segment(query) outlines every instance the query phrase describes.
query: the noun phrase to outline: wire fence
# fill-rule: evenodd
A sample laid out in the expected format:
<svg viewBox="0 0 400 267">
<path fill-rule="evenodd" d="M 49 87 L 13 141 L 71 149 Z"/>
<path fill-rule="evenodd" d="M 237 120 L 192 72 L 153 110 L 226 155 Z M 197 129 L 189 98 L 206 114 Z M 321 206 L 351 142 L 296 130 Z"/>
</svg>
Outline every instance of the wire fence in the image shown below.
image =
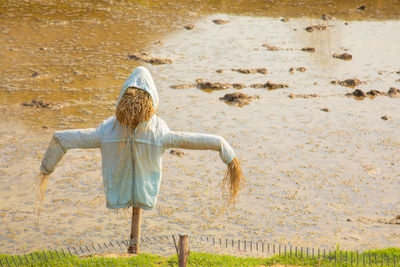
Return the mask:
<svg viewBox="0 0 400 267">
<path fill-rule="evenodd" d="M 265 241 L 241 240 L 210 236 L 199 236 L 193 235 L 188 238 L 189 242 L 188 246 L 189 252 L 188 264 L 192 266 L 251 266 L 270 265 L 278 263 L 292 265 L 323 266 L 400 266 L 400 253 L 383 253 L 344 251 L 313 248 L 269 243 Z M 55 250 L 44 250 L 18 255 L 0 255 L 0 266 L 12 267 L 17 266 L 178 266 L 178 260 L 177 235 L 162 235 L 141 238 L 140 240 L 119 240 L 68 247 Z M 127 248 L 134 244 L 140 244 L 140 255 L 127 254 Z"/>
</svg>

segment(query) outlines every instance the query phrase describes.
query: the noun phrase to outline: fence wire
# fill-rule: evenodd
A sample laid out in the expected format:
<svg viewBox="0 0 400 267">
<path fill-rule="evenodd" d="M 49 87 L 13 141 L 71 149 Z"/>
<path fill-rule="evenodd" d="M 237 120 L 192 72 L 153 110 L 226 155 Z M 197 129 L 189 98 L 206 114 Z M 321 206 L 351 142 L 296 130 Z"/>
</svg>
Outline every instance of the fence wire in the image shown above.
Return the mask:
<svg viewBox="0 0 400 267">
<path fill-rule="evenodd" d="M 189 265 L 194 266 L 252 266 L 244 261 L 244 257 L 250 257 L 256 259 L 270 259 L 269 263 L 281 263 L 300 262 L 305 265 L 312 266 L 328 265 L 333 266 L 387 266 L 400 267 L 400 255 L 390 254 L 353 252 L 294 246 L 270 243 L 264 241 L 231 239 L 222 237 L 189 235 Z M 178 235 L 161 235 L 141 238 L 140 241 L 135 239 L 127 240 L 119 240 L 68 247 L 55 250 L 43 250 L 20 255 L 12 255 L 0 256 L 0 267 L 29 266 L 177 266 L 177 257 L 170 257 L 178 253 L 177 245 Z M 140 255 L 136 256 L 127 253 L 127 247 L 140 243 Z M 234 257 L 221 259 L 220 255 L 229 255 Z"/>
</svg>

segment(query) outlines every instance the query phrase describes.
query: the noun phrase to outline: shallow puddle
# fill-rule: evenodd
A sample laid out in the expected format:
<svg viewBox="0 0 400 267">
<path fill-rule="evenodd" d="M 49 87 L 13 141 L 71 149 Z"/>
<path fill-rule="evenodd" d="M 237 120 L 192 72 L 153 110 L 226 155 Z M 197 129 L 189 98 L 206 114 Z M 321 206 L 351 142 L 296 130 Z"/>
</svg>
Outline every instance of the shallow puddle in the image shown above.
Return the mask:
<svg viewBox="0 0 400 267">
<path fill-rule="evenodd" d="M 233 146 L 242 163 L 247 179 L 247 187 L 241 192 L 236 207 L 223 213 L 219 186 L 226 168 L 216 153 L 204 151 L 185 151 L 183 156 L 177 157 L 167 152 L 164 157 L 162 188 L 156 209 L 143 212 L 142 236 L 184 232 L 244 239 L 258 239 L 301 246 L 349 249 L 365 249 L 398 246 L 400 239 L 397 225 L 381 223 L 399 215 L 400 139 L 398 134 L 400 126 L 399 99 L 381 95 L 360 101 L 344 95 L 355 90 L 330 82 L 335 80 L 358 79 L 362 82 L 356 89 L 387 92 L 391 87 L 400 88 L 400 22 L 398 18 L 398 2 L 391 2 L 379 9 L 381 1 L 374 2 L 364 10 L 356 9 L 362 5 L 346 3 L 321 9 L 316 8 L 313 0 L 292 6 L 286 1 L 268 5 L 270 13 L 265 11 L 261 1 L 249 6 L 234 6 L 228 1 L 217 1 L 195 7 L 184 1 L 162 7 L 160 2 L 143 1 L 140 5 L 127 2 L 97 4 L 59 1 L 53 6 L 36 1 L 30 6 L 10 2 L 11 7 L 0 6 L 0 108 L 2 112 L 0 135 L 0 251 L 12 252 L 125 238 L 129 236 L 130 223 L 128 214 L 108 215 L 105 205 L 101 176 L 101 159 L 98 150 L 70 150 L 50 179 L 39 226 L 34 225 L 35 179 L 42 157 L 53 132 L 60 129 L 82 127 L 94 127 L 113 113 L 119 89 L 125 79 L 136 66 L 144 65 L 150 69 L 159 88 L 160 102 L 158 114 L 174 130 L 219 134 L 225 137 Z M 244 107 L 226 105 L 220 98 L 233 91 L 260 96 Z M 127 58 L 131 54 L 144 51 L 155 57 L 171 59 L 173 64 L 153 65 Z M 202 90 L 195 86 L 198 79 L 215 83 L 244 84 L 244 89 Z M 250 86 L 265 83 L 288 84 L 288 88 L 269 90 Z M 40 99 L 52 104 L 47 107 L 22 106 L 33 99 Z M 261 73 L 239 73 L 234 69 L 267 69 Z M 333 54 L 351 53 L 352 60 L 333 58 Z M 321 20 L 322 13 L 332 14 L 337 19 Z M 174 89 L 170 86 L 192 84 L 184 89 Z M 212 23 L 216 18 L 230 22 L 223 24 Z M 307 47 L 315 48 L 315 52 L 311 53 L 301 50 Z M 195 26 L 189 30 L 182 26 L 190 24 Z M 188 14 L 180 9 L 193 11 Z"/>
</svg>

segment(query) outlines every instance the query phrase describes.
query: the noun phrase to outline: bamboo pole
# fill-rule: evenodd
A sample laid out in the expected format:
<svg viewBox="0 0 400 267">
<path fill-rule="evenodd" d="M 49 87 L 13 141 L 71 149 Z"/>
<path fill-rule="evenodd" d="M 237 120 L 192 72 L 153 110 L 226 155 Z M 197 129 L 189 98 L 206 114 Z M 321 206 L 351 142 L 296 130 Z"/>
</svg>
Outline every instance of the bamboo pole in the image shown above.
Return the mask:
<svg viewBox="0 0 400 267">
<path fill-rule="evenodd" d="M 179 235 L 178 247 L 179 255 L 178 253 L 179 261 L 179 267 L 186 267 L 187 265 L 188 258 L 189 254 L 188 243 L 188 235 L 186 234 L 183 234 Z"/>
<path fill-rule="evenodd" d="M 140 234 L 141 220 L 141 216 L 142 208 L 132 207 L 132 218 L 131 227 L 130 244 L 128 248 L 128 253 L 137 254 L 139 254 L 140 246 Z"/>
</svg>

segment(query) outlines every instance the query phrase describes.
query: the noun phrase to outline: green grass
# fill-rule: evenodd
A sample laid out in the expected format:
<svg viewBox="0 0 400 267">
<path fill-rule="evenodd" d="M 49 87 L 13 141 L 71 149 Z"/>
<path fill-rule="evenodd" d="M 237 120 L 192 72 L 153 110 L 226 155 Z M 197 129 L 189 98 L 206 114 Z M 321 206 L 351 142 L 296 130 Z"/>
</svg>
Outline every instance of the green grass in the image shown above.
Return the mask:
<svg viewBox="0 0 400 267">
<path fill-rule="evenodd" d="M 396 266 L 400 266 L 400 248 L 388 248 L 386 249 L 374 250 L 358 253 L 358 265 L 356 258 L 358 252 L 350 251 L 335 251 L 324 256 L 308 257 L 297 255 L 277 255 L 267 258 L 238 257 L 226 255 L 221 255 L 206 253 L 191 252 L 188 261 L 188 266 L 268 266 L 276 264 L 299 266 L 352 266 L 363 266 L 363 263 L 368 266 L 393 266 L 393 256 L 396 255 Z M 65 256 L 58 252 L 58 256 L 55 252 L 43 252 L 39 251 L 25 256 L 0 255 L 0 259 L 3 266 L 15 266 L 15 264 L 25 266 L 132 266 L 178 266 L 178 259 L 176 255 L 168 257 L 164 257 L 145 253 L 135 256 L 124 258 L 115 258 L 91 256 L 84 257 L 70 256 Z M 387 255 L 390 255 L 390 264 L 387 263 Z M 26 263 L 28 258 L 30 263 Z M 35 259 L 36 263 L 32 263 Z"/>
</svg>

